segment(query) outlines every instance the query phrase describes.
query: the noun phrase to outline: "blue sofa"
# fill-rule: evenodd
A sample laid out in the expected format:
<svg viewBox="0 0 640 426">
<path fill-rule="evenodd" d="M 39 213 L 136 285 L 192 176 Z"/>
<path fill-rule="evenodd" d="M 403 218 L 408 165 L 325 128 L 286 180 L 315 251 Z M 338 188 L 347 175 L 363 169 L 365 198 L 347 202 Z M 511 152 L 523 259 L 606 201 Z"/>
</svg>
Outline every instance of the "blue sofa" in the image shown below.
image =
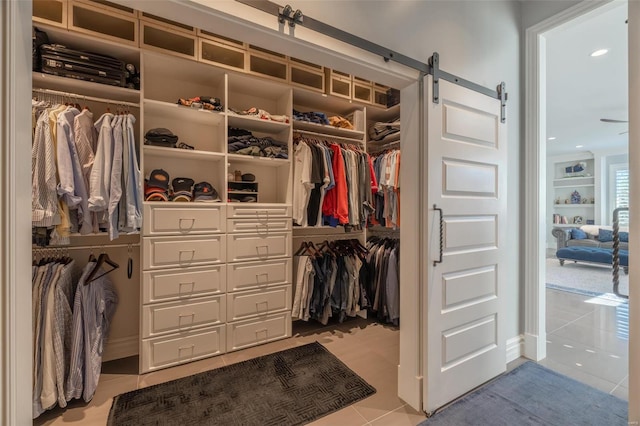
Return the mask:
<svg viewBox="0 0 640 426">
<path fill-rule="evenodd" d="M 556 237 L 557 243 L 557 247 L 556 256 L 562 266 L 567 261 L 604 265 L 612 265 L 613 261 L 613 250 L 612 231 L 610 227 L 600 227 L 596 225 L 584 225 L 580 227 L 570 228 L 561 228 L 557 227 L 552 230 L 552 234 Z M 625 227 L 623 231 L 619 232 L 620 241 L 618 246 L 619 250 L 619 264 L 626 274 L 628 271 L 628 232 Z"/>
</svg>

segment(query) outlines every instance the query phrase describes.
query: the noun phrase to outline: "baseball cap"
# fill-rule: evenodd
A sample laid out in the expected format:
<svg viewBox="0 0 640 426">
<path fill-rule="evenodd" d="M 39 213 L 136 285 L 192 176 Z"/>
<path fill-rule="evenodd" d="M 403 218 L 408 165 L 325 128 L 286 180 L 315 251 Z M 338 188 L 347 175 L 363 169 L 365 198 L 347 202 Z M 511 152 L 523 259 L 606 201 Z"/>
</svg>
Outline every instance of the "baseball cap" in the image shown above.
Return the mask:
<svg viewBox="0 0 640 426">
<path fill-rule="evenodd" d="M 254 182 L 256 178 L 254 177 L 256 176 L 250 173 L 246 173 L 241 176 L 242 181 L 250 182 Z"/>
<path fill-rule="evenodd" d="M 174 193 L 182 192 L 186 192 L 190 193 L 192 192 L 192 188 L 194 184 L 194 180 L 190 178 L 181 177 L 177 177 L 172 180 L 172 186 Z"/>
<path fill-rule="evenodd" d="M 194 187 L 194 197 L 195 201 L 209 202 L 220 201 L 219 195 L 215 189 L 210 183 L 206 182 L 198 182 Z"/>
<path fill-rule="evenodd" d="M 162 169 L 156 169 L 151 172 L 148 182 L 149 187 L 156 187 L 164 189 L 166 191 L 169 187 L 169 174 Z"/>
</svg>

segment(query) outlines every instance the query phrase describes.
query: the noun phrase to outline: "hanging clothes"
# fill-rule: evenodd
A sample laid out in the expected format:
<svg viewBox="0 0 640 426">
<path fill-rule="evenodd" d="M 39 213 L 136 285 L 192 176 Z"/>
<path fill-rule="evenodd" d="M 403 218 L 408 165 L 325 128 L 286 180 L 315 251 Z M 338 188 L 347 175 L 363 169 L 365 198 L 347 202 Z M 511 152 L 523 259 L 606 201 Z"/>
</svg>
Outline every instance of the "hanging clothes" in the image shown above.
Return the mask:
<svg viewBox="0 0 640 426">
<path fill-rule="evenodd" d="M 34 264 L 32 271 L 33 342 L 33 419 L 57 405 L 65 408 L 69 399 L 82 397 L 87 402 L 91 400 L 97 386 L 101 365 L 103 348 L 118 301 L 117 294 L 107 275 L 102 275 L 104 271 L 100 268 L 97 274 L 99 278 L 85 285 L 85 279 L 97 266 L 95 261 L 90 262 L 84 267 L 80 281 L 73 279 L 76 269 L 76 261 L 68 258 L 58 258 Z"/>
<path fill-rule="evenodd" d="M 95 124 L 93 113 L 86 108 L 80 111 L 79 106 L 55 105 L 33 100 L 32 105 L 32 117 L 34 121 L 32 153 L 32 225 L 35 235 L 46 235 L 43 243 L 38 236 L 37 244 L 65 245 L 70 243 L 70 235 L 75 232 L 85 235 L 102 231 L 108 232 L 111 240 L 118 237 L 120 233 L 137 233 L 142 225 L 142 198 L 140 193 L 141 177 L 138 161 L 134 125 L 137 119 L 131 114 L 102 114 Z"/>
<path fill-rule="evenodd" d="M 347 317 L 355 317 L 358 312 L 369 307 L 369 303 L 363 284 L 360 279 L 361 271 L 367 251 L 357 240 L 341 240 L 330 243 L 326 242 L 317 248 L 311 243 L 304 242 L 294 257 L 294 273 L 296 280 L 292 313 L 292 317 L 306 321 L 313 319 L 326 325 L 331 317 L 335 317 L 340 323 Z"/>
<path fill-rule="evenodd" d="M 364 284 L 368 296 L 372 303 L 370 310 L 374 313 L 379 320 L 399 325 L 400 312 L 399 295 L 400 291 L 399 270 L 399 240 L 386 238 L 382 239 L 373 237 L 367 242 L 368 253 L 365 260 L 365 272 L 360 274 L 361 280 L 367 280 Z"/>
<path fill-rule="evenodd" d="M 399 229 L 400 223 L 400 150 L 390 150 L 372 157 L 372 188 L 376 188 L 372 193 L 373 202 L 374 204 L 372 213 L 368 219 L 369 225 L 380 225 L 388 228 Z"/>
<path fill-rule="evenodd" d="M 373 209 L 371 190 L 371 171 L 369 167 L 370 160 L 369 155 L 352 145 L 341 146 L 328 140 L 308 138 L 296 135 L 294 162 L 294 200 L 293 217 L 295 225 L 310 227 L 330 226 L 332 227 L 343 226 L 351 228 L 365 226 L 367 217 Z"/>
</svg>

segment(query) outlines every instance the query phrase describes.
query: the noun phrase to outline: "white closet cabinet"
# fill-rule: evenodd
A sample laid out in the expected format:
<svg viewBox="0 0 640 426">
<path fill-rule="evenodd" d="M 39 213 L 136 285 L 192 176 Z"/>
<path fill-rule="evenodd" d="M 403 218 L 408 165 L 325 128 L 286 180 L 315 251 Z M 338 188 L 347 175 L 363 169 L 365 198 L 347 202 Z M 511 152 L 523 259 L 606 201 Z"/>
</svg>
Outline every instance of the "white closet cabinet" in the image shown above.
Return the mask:
<svg viewBox="0 0 640 426">
<path fill-rule="evenodd" d="M 140 366 L 142 372 L 170 366 L 285 337 L 291 336 L 290 316 L 291 300 L 291 161 L 287 159 L 255 157 L 227 152 L 228 127 L 250 130 L 256 137 L 271 137 L 291 150 L 291 123 L 232 113 L 256 107 L 273 115 L 292 115 L 292 89 L 285 84 L 256 77 L 232 73 L 222 68 L 171 55 L 142 51 L 143 133 L 158 127 L 168 128 L 194 150 L 143 145 L 142 168 L 147 178 L 153 170 L 164 169 L 169 175 L 169 180 L 180 177 L 209 182 L 219 195 L 220 202 L 144 202 L 143 253 Z M 237 174 L 253 174 L 258 189 L 256 202 L 243 202 L 243 195 L 230 190 Z M 184 107 L 176 103 L 179 98 L 188 99 L 198 96 L 218 97 L 224 107 L 221 112 Z"/>
<path fill-rule="evenodd" d="M 129 325 L 132 316 L 139 316 L 139 372 L 147 372 L 291 336 L 292 258 L 293 131 L 332 136 L 350 143 L 366 144 L 366 111 L 380 108 L 353 104 L 351 100 L 372 102 L 369 96 L 352 99 L 352 77 L 297 60 L 292 61 L 298 73 L 289 72 L 292 65 L 286 57 L 222 37 L 144 15 L 126 7 L 106 5 L 98 1 L 43 0 L 34 7 L 34 21 L 49 34 L 51 42 L 110 55 L 137 66 L 141 73 L 141 90 L 108 86 L 34 72 L 34 86 L 133 103 L 138 122 L 135 130 L 142 174 L 146 179 L 154 169 L 164 169 L 172 180 L 180 176 L 211 183 L 220 197 L 219 203 L 181 202 L 145 202 L 141 235 L 139 312 L 118 312 L 112 331 L 117 331 L 119 322 Z M 288 147 L 288 158 L 270 158 L 241 155 L 228 151 L 228 128 L 250 130 L 256 137 L 268 137 Z M 293 108 L 303 111 L 320 111 L 349 117 L 356 126 L 354 131 L 292 120 Z M 144 134 L 152 128 L 168 128 L 194 150 L 144 145 Z M 198 96 L 216 97 L 224 107 L 219 112 L 177 105 L 178 98 L 188 99 Z M 235 112 L 255 108 L 280 117 L 270 120 Z M 253 174 L 255 184 L 238 184 L 236 175 Z M 296 234 L 306 233 L 308 229 L 296 229 Z M 231 58 L 224 49 L 235 51 Z M 327 72 L 331 83 L 322 77 Z M 117 26 L 106 24 L 117 21 Z"/>
</svg>

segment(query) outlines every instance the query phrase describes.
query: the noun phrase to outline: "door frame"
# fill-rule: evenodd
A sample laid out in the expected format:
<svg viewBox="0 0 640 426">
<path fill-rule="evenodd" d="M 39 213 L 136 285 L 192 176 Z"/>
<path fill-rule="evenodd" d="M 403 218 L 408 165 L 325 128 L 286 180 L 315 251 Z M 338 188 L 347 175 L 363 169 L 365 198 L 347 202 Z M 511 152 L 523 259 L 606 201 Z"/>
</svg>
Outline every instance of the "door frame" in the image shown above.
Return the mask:
<svg viewBox="0 0 640 426">
<path fill-rule="evenodd" d="M 617 3 L 611 0 L 583 1 L 525 30 L 525 159 L 525 190 L 524 299 L 524 356 L 536 361 L 546 358 L 545 301 L 545 270 L 546 224 L 540 221 L 546 218 L 546 34 L 559 26 L 599 8 Z M 636 100 L 640 95 L 640 85 L 633 85 L 634 71 L 640 71 L 640 67 L 633 69 L 634 62 L 640 62 L 640 55 L 637 51 L 640 41 L 634 39 L 640 30 L 640 21 L 629 19 L 629 110 L 630 129 L 636 129 L 637 123 L 634 119 L 640 111 L 640 103 Z M 629 420 L 640 420 L 640 367 L 629 362 Z M 630 361 L 633 354 L 640 355 L 640 327 L 632 327 L 634 308 L 640 312 L 640 306 L 633 296 L 630 300 Z M 630 143 L 629 165 L 631 170 L 640 168 L 640 151 L 635 156 L 632 148 L 634 144 Z M 629 0 L 629 16 L 640 17 L 640 6 Z M 632 199 L 630 203 L 636 213 L 635 217 L 640 218 L 640 198 Z M 635 282 L 640 268 L 630 268 L 630 283 Z M 640 241 L 634 241 L 630 250 L 640 249 Z M 632 219 L 630 229 L 632 233 L 636 222 Z M 630 141 L 637 136 L 635 132 L 629 135 Z M 629 178 L 634 182 L 638 180 L 639 176 Z"/>
</svg>

